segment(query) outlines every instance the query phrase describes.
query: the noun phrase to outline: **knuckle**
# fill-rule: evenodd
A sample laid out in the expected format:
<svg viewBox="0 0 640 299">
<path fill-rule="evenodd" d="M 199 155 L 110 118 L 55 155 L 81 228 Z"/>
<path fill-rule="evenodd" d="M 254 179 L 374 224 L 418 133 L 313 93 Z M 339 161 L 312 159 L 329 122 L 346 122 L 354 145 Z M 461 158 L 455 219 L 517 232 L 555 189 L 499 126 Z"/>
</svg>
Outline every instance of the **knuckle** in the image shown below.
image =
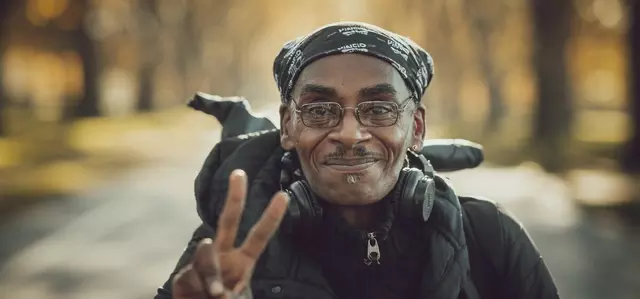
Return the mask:
<svg viewBox="0 0 640 299">
<path fill-rule="evenodd" d="M 261 247 L 262 245 L 266 243 L 270 236 L 270 232 L 268 230 L 257 228 L 258 229 L 254 229 L 251 236 L 253 241 L 260 244 Z"/>
<path fill-rule="evenodd" d="M 271 230 L 275 230 L 280 220 L 280 214 L 272 211 L 270 212 L 265 214 L 264 216 L 263 227 L 265 227 L 265 229 Z"/>
<path fill-rule="evenodd" d="M 237 221 L 237 217 L 233 217 L 230 215 L 224 215 L 224 214 L 219 218 L 218 222 L 219 226 L 225 227 L 229 227 L 235 225 Z"/>
</svg>

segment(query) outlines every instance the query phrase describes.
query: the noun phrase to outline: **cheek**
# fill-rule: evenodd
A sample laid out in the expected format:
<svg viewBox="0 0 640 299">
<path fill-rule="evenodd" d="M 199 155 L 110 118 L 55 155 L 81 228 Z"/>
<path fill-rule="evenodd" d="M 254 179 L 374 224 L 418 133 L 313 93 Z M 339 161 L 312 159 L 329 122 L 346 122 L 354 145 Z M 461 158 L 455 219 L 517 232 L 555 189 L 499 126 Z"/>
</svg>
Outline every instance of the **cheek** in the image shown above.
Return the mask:
<svg viewBox="0 0 640 299">
<path fill-rule="evenodd" d="M 409 148 L 412 142 L 413 130 L 412 132 L 413 124 L 405 122 L 389 128 L 385 133 L 381 135 L 381 138 L 388 148 L 388 149 L 393 151 L 393 152 L 396 157 L 401 156 L 404 151 Z"/>
<path fill-rule="evenodd" d="M 301 158 L 303 158 L 301 162 L 303 163 L 314 160 L 313 156 L 318 154 L 318 151 L 321 147 L 322 140 L 324 139 L 325 134 L 316 130 L 307 127 L 301 124 L 302 125 L 297 127 L 295 144 L 295 148 Z"/>
<path fill-rule="evenodd" d="M 289 131 L 290 133 L 291 139 L 295 144 L 297 148 L 298 144 L 298 143 L 303 142 L 303 138 L 307 137 L 307 135 L 308 135 L 306 131 L 308 128 L 301 122 L 300 118 L 295 115 L 294 115 L 291 120 L 290 124 L 289 125 Z"/>
<path fill-rule="evenodd" d="M 411 115 L 410 117 L 406 117 L 402 123 L 401 127 L 401 131 L 404 133 L 403 144 L 405 149 L 409 148 L 413 143 L 415 134 L 416 126 L 416 120 Z"/>
</svg>

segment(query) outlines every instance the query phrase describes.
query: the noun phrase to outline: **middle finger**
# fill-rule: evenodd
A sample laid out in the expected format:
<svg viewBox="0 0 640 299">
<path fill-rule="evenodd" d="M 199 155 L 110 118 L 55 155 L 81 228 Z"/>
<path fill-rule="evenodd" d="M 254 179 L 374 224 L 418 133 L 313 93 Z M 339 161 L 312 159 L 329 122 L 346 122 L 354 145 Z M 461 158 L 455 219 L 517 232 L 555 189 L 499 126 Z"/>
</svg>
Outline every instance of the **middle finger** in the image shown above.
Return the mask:
<svg viewBox="0 0 640 299">
<path fill-rule="evenodd" d="M 255 225 L 251 229 L 240 249 L 244 253 L 248 256 L 256 260 L 257 260 L 269 241 L 269 240 L 278 228 L 286 212 L 289 199 L 288 195 L 283 192 L 278 192 L 272 199 L 268 206 L 263 213 L 261 217 Z"/>
</svg>

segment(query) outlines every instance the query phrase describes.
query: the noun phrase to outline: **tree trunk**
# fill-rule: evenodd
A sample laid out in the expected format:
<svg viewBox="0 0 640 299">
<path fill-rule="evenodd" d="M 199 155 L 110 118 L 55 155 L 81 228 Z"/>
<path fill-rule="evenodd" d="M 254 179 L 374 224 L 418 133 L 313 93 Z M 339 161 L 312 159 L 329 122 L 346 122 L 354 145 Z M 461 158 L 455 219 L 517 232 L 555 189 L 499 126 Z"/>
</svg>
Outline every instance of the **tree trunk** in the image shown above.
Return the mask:
<svg viewBox="0 0 640 299">
<path fill-rule="evenodd" d="M 499 129 L 499 125 L 504 116 L 505 106 L 501 90 L 501 78 L 497 73 L 490 57 L 490 47 L 487 40 L 483 40 L 479 56 L 482 73 L 485 75 L 489 94 L 489 111 L 486 122 L 484 126 L 484 133 L 486 137 L 493 135 Z"/>
<path fill-rule="evenodd" d="M 444 70 L 438 71 L 443 74 L 442 78 L 445 78 L 451 81 L 443 85 L 444 92 L 443 94 L 446 98 L 442 101 L 443 105 L 443 110 L 446 118 L 454 121 L 460 119 L 460 90 L 462 86 L 458 78 L 462 78 L 463 73 L 459 62 L 455 59 L 450 59 L 448 67 Z M 436 52 L 445 55 L 457 56 L 453 38 L 455 34 L 455 23 L 450 19 L 451 13 L 443 11 L 451 8 L 445 5 L 442 13 L 437 16 L 439 26 L 427 26 L 433 30 L 441 30 L 441 35 L 444 40 L 432 42 L 432 46 Z M 433 32 L 430 36 L 436 36 Z M 458 127 L 457 129 L 462 129 Z M 453 123 L 448 124 L 452 125 Z"/>
<path fill-rule="evenodd" d="M 148 63 L 144 63 L 140 70 L 138 74 L 139 89 L 138 94 L 137 111 L 141 112 L 145 112 L 152 111 L 153 107 L 153 101 L 152 97 L 153 93 L 153 76 L 155 67 Z"/>
<path fill-rule="evenodd" d="M 74 112 L 76 117 L 91 117 L 100 115 L 99 106 L 98 77 L 99 79 L 99 63 L 96 51 L 96 46 L 93 40 L 91 39 L 86 31 L 85 26 L 80 26 L 78 30 L 75 33 L 75 47 L 81 59 L 83 66 L 84 92 Z M 82 1 L 83 9 L 83 13 L 87 12 L 89 8 L 89 4 L 87 0 Z"/>
<path fill-rule="evenodd" d="M 501 76 L 495 66 L 492 57 L 492 46 L 490 42 L 491 35 L 502 26 L 501 19 L 506 10 L 501 7 L 503 3 L 494 3 L 490 5 L 501 6 L 494 9 L 494 12 L 482 6 L 488 5 L 473 1 L 468 1 L 463 5 L 465 16 L 471 20 L 471 29 L 474 33 L 473 39 L 478 53 L 477 58 L 479 62 L 480 70 L 485 79 L 489 93 L 489 112 L 483 130 L 486 136 L 493 134 L 498 128 L 500 122 L 504 116 L 505 106 L 501 90 L 502 80 Z"/>
<path fill-rule="evenodd" d="M 137 73 L 138 79 L 138 91 L 136 109 L 137 112 L 147 112 L 152 111 L 154 107 L 153 96 L 153 79 L 157 63 L 158 50 L 156 46 L 158 42 L 157 36 L 157 32 L 151 32 L 147 29 L 150 25 L 147 23 L 139 23 L 140 27 L 145 29 L 138 38 L 138 50 L 141 54 L 140 61 L 140 68 Z M 144 17 L 136 18 L 140 22 L 158 22 L 156 6 L 154 1 L 148 0 L 138 1 L 138 10 L 148 15 Z M 155 19 L 153 21 L 149 20 L 151 18 Z"/>
<path fill-rule="evenodd" d="M 3 68 L 2 61 L 8 45 L 7 37 L 9 36 L 8 32 L 10 17 L 18 1 L 10 1 L 8 0 L 0 2 L 0 138 L 7 134 L 5 115 L 8 104 L 7 96 L 5 90 L 3 74 Z"/>
<path fill-rule="evenodd" d="M 565 52 L 566 44 L 570 35 L 570 28 L 572 12 L 572 5 L 570 1 L 544 0 L 530 0 L 534 32 L 533 64 L 538 85 L 537 105 L 534 112 L 533 122 L 532 143 L 533 154 L 544 169 L 553 172 L 561 172 L 567 167 L 567 155 L 565 150 L 569 136 L 569 130 L 572 115 L 571 110 L 572 106 L 569 77 Z"/>
<path fill-rule="evenodd" d="M 625 147 L 622 161 L 622 168 L 629 173 L 640 174 L 640 3 L 636 0 L 629 0 L 629 13 L 630 25 L 628 35 L 629 49 L 630 57 L 629 72 L 630 76 L 629 85 L 629 109 L 632 120 L 632 135 Z"/>
</svg>

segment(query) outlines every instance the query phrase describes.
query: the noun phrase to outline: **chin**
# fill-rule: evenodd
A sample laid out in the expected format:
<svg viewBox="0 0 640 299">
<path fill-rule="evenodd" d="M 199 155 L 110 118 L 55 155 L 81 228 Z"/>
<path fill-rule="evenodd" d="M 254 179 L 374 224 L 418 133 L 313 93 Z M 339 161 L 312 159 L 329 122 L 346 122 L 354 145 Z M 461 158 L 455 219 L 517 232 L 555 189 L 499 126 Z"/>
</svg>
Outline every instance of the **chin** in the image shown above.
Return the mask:
<svg viewBox="0 0 640 299">
<path fill-rule="evenodd" d="M 328 166 L 320 167 L 320 171 L 317 175 L 316 179 L 311 182 L 312 188 L 317 195 L 326 201 L 333 204 L 340 205 L 353 206 L 368 205 L 379 201 L 386 196 L 390 189 L 386 183 L 385 172 L 382 163 L 376 163 L 371 167 L 358 171 L 337 171 Z M 356 175 L 359 180 L 354 184 L 349 184 L 346 180 L 346 175 Z"/>
</svg>

